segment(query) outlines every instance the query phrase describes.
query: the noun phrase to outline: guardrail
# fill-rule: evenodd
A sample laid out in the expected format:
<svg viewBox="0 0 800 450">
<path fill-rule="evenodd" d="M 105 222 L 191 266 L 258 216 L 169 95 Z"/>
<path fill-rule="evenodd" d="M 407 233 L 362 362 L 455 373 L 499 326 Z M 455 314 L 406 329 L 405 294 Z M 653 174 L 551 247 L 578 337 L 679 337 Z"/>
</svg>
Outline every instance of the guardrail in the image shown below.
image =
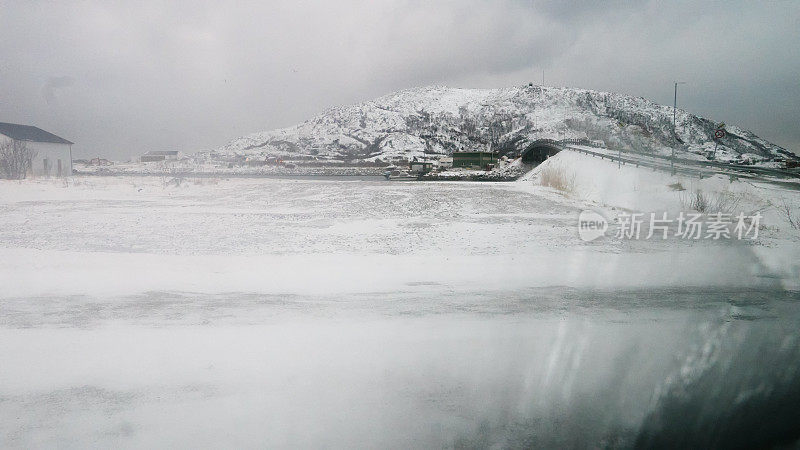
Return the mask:
<svg viewBox="0 0 800 450">
<path fill-rule="evenodd" d="M 719 171 L 709 170 L 703 171 L 702 168 L 714 168 L 734 172 L 741 175 L 763 175 L 786 179 L 800 179 L 800 173 L 784 170 L 745 165 L 730 164 L 713 161 L 703 161 L 680 158 L 673 159 L 668 156 L 635 152 L 612 150 L 627 155 L 635 155 L 636 157 L 655 160 L 651 162 L 642 159 L 637 160 L 616 155 L 606 154 L 591 151 L 573 146 L 578 145 L 596 147 L 591 141 L 584 139 L 565 139 L 559 141 L 565 149 L 571 150 L 614 161 L 618 161 L 624 164 L 631 164 L 659 169 L 666 169 L 681 173 L 720 173 Z M 695 172 L 690 169 L 677 167 L 673 168 L 669 167 L 668 163 L 672 163 L 699 167 Z M 661 165 L 655 161 L 663 161 Z"/>
<path fill-rule="evenodd" d="M 622 165 L 631 165 L 635 167 L 646 167 L 654 170 L 672 171 L 669 166 L 653 161 L 646 161 L 601 153 L 576 147 L 567 147 L 566 150 L 573 151 L 619 163 Z M 716 172 L 680 167 L 676 167 L 674 171 L 685 175 L 699 177 L 716 173 Z"/>
</svg>

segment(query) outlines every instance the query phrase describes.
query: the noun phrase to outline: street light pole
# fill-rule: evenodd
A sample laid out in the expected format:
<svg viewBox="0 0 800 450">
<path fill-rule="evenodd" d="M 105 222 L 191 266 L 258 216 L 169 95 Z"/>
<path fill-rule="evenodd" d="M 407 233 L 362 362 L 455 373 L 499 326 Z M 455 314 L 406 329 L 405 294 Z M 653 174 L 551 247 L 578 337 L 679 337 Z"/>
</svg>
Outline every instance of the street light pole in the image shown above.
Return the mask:
<svg viewBox="0 0 800 450">
<path fill-rule="evenodd" d="M 673 133 L 677 138 L 676 123 L 676 117 L 677 95 L 677 88 L 678 84 L 685 84 L 685 82 L 681 82 L 675 81 L 674 84 L 674 94 L 673 117 Z M 671 164 L 671 169 L 673 176 L 675 173 L 674 167 L 675 151 L 674 144 L 672 147 Z"/>
</svg>

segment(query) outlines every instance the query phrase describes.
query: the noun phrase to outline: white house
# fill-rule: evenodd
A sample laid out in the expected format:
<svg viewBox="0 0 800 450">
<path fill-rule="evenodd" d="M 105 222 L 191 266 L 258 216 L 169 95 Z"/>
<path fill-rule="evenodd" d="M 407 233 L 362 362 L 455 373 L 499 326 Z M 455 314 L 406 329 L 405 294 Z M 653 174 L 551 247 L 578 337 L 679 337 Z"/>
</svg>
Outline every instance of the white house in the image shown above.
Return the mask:
<svg viewBox="0 0 800 450">
<path fill-rule="evenodd" d="M 443 156 L 439 158 L 439 167 L 443 168 L 444 169 L 449 169 L 453 167 L 453 157 L 451 156 Z"/>
<path fill-rule="evenodd" d="M 36 152 L 36 155 L 32 162 L 31 171 L 34 176 L 68 176 L 72 174 L 72 156 L 71 147 L 73 143 L 67 140 L 34 126 L 5 123 L 0 122 L 0 142 L 11 140 L 24 142 L 28 148 Z"/>
</svg>

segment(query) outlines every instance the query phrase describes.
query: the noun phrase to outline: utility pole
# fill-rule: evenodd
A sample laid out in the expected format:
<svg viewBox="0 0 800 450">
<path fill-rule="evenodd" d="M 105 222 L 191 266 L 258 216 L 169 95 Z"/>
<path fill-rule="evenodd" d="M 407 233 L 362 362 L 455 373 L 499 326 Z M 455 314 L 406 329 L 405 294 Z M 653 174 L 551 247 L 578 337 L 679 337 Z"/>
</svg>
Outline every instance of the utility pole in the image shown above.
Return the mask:
<svg viewBox="0 0 800 450">
<path fill-rule="evenodd" d="M 677 88 L 678 84 L 686 84 L 685 82 L 681 82 L 675 81 L 674 84 L 674 94 L 673 117 L 673 133 L 677 138 L 676 123 L 676 117 L 677 95 Z M 675 149 L 673 144 L 672 148 L 671 163 L 671 171 L 674 176 L 675 173 L 674 165 L 675 153 Z"/>
</svg>

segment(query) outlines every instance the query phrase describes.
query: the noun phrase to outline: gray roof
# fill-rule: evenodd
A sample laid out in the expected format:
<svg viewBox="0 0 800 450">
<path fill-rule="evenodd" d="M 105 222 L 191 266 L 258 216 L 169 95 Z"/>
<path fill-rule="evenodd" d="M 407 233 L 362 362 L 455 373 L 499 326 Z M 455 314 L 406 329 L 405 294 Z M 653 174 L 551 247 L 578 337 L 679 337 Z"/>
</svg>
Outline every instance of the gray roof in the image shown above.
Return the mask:
<svg viewBox="0 0 800 450">
<path fill-rule="evenodd" d="M 74 143 L 34 126 L 23 125 L 0 122 L 0 133 L 15 140 L 64 144 L 72 144 Z"/>
</svg>

